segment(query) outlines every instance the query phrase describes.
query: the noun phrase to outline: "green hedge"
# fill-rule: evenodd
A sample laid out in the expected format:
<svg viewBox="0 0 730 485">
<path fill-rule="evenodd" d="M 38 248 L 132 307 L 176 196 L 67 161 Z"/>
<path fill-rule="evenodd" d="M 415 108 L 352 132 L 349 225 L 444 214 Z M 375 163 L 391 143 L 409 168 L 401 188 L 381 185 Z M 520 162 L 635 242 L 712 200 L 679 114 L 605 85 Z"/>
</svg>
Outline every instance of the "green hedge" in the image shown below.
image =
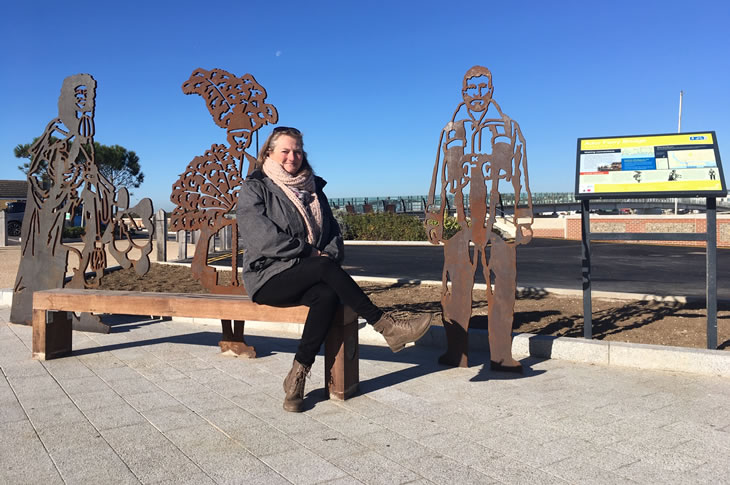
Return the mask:
<svg viewBox="0 0 730 485">
<path fill-rule="evenodd" d="M 343 209 L 339 209 L 333 212 L 335 217 L 340 226 L 344 239 L 349 240 L 411 241 L 427 241 L 427 234 L 423 223 L 418 217 L 400 214 L 384 213 L 356 214 L 349 214 Z M 448 216 L 444 219 L 443 237 L 445 241 L 451 238 L 460 228 L 456 218 Z"/>
<path fill-rule="evenodd" d="M 85 234 L 85 228 L 80 226 L 64 226 L 62 232 L 62 237 L 68 239 L 76 239 L 80 237 Z"/>
<path fill-rule="evenodd" d="M 444 220 L 443 235 L 442 235 L 444 240 L 448 240 L 462 228 L 455 217 L 446 216 Z M 467 218 L 467 224 L 471 223 Z"/>
<path fill-rule="evenodd" d="M 335 216 L 340 225 L 343 237 L 348 240 L 370 240 L 393 241 L 421 241 L 427 239 L 426 233 L 423 224 L 418 217 L 413 216 L 385 213 L 358 214 L 336 213 Z"/>
</svg>

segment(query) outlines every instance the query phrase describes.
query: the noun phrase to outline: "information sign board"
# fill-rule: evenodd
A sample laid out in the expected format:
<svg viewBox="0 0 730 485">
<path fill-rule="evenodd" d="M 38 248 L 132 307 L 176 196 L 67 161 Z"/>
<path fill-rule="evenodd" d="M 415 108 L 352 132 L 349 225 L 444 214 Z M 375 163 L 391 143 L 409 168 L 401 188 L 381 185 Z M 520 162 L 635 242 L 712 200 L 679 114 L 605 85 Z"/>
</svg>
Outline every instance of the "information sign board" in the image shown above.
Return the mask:
<svg viewBox="0 0 730 485">
<path fill-rule="evenodd" d="M 636 135 L 616 137 L 582 138 L 577 139 L 577 162 L 575 193 L 577 199 L 668 197 L 725 197 L 727 192 L 715 131 L 673 134 Z"/>
</svg>

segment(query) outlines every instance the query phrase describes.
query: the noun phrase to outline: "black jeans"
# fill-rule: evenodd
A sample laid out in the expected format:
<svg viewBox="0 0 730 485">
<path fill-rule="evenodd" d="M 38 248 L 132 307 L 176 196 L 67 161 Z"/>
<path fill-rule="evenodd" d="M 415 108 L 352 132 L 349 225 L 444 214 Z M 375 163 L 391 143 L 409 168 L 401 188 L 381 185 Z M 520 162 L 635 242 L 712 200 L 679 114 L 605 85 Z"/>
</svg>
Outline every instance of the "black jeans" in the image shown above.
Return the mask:
<svg viewBox="0 0 730 485">
<path fill-rule="evenodd" d="M 272 277 L 253 296 L 253 302 L 274 306 L 306 305 L 310 308 L 295 359 L 302 365 L 311 366 L 326 337 L 340 302 L 351 308 L 371 324 L 375 323 L 381 318 L 383 313 L 368 297 L 351 277 L 336 263 L 328 257 L 307 257 L 291 268 Z"/>
</svg>

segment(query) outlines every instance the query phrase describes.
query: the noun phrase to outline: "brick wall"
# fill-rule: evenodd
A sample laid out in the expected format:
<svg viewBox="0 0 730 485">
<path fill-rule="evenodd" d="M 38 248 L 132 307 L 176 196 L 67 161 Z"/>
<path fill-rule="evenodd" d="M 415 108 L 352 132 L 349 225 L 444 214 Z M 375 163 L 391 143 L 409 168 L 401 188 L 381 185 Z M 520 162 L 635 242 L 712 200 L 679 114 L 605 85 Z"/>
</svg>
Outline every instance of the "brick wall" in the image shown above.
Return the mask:
<svg viewBox="0 0 730 485">
<path fill-rule="evenodd" d="M 704 233 L 706 229 L 706 220 L 704 214 L 677 215 L 658 216 L 654 215 L 636 215 L 606 216 L 591 214 L 591 233 L 608 232 L 638 232 L 661 233 Z M 560 237 L 577 240 L 581 240 L 581 215 L 572 215 L 565 218 L 565 232 L 561 235 L 555 236 L 552 229 L 549 235 L 541 230 L 534 231 L 536 237 Z M 717 214 L 717 246 L 730 247 L 730 215 L 721 215 Z M 649 244 L 662 244 L 690 246 L 705 246 L 704 241 L 640 241 Z"/>
</svg>

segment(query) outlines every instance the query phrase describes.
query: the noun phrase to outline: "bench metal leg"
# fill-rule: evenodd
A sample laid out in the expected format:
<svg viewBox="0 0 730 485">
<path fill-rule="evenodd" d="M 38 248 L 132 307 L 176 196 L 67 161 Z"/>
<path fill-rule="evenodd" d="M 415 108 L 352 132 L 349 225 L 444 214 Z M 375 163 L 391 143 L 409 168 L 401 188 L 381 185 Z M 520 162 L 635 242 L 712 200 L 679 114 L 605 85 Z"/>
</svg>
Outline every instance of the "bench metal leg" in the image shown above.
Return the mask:
<svg viewBox="0 0 730 485">
<path fill-rule="evenodd" d="M 359 385 L 359 352 L 357 316 L 350 308 L 340 307 L 325 342 L 325 381 L 327 385 L 329 397 L 335 399 L 344 400 L 356 393 Z"/>
<path fill-rule="evenodd" d="M 245 321 L 241 320 L 235 320 L 231 329 L 231 320 L 221 320 L 222 328 L 222 339 L 219 343 L 222 353 L 230 352 L 240 357 L 255 358 L 256 354 L 255 348 L 246 344 L 244 337 L 244 327 Z"/>
<path fill-rule="evenodd" d="M 32 357 L 41 360 L 48 360 L 64 356 L 70 354 L 72 349 L 72 319 L 67 311 L 55 311 L 33 310 L 32 321 L 33 319 Z"/>
</svg>

